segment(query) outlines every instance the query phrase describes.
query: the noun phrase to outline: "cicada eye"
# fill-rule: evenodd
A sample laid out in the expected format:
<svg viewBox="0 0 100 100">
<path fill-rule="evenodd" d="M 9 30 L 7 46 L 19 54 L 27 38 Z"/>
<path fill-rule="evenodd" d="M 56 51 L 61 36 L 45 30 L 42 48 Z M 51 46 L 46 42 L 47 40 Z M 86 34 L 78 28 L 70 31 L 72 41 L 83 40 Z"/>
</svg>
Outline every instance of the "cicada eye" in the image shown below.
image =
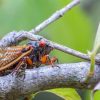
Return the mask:
<svg viewBox="0 0 100 100">
<path fill-rule="evenodd" d="M 41 47 L 45 47 L 46 46 L 46 42 L 42 40 L 42 41 L 39 42 L 39 46 Z"/>
</svg>

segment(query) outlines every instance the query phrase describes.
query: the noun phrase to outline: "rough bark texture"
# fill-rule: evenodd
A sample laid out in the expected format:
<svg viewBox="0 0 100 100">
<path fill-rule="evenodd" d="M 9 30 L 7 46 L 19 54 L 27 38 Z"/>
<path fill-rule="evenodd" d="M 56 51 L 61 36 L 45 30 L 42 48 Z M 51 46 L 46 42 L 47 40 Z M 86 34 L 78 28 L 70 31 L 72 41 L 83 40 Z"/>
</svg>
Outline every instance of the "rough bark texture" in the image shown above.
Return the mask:
<svg viewBox="0 0 100 100">
<path fill-rule="evenodd" d="M 39 68 L 35 68 L 30 70 L 26 70 L 25 73 L 25 77 L 19 77 L 15 75 L 10 74 L 6 76 L 0 77 L 0 94 L 1 100 L 3 99 L 6 100 L 16 100 L 14 99 L 22 95 L 26 95 L 30 93 L 34 93 L 43 90 L 57 88 L 65 87 L 69 87 L 83 89 L 90 89 L 94 88 L 95 85 L 99 82 L 100 78 L 100 66 L 98 65 L 95 66 L 95 73 L 93 77 L 90 81 L 86 83 L 85 80 L 87 76 L 89 70 L 90 64 L 87 62 L 78 62 L 80 63 L 64 64 L 60 64 L 54 67 L 48 66 L 41 67 Z M 58 66 L 60 67 L 57 67 Z"/>
</svg>

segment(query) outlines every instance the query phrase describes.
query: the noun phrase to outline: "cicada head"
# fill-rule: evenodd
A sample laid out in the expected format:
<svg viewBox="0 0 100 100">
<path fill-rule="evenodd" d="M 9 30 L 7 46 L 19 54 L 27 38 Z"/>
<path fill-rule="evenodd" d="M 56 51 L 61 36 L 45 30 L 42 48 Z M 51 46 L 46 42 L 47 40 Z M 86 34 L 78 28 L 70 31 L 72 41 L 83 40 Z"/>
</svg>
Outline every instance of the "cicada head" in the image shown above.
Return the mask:
<svg viewBox="0 0 100 100">
<path fill-rule="evenodd" d="M 50 53 L 53 49 L 53 47 L 49 46 L 49 45 L 48 41 L 41 39 L 42 40 L 35 41 L 31 41 L 27 44 L 33 46 L 35 51 L 36 52 L 37 51 L 38 53 L 39 51 L 41 55 L 46 55 Z"/>
</svg>

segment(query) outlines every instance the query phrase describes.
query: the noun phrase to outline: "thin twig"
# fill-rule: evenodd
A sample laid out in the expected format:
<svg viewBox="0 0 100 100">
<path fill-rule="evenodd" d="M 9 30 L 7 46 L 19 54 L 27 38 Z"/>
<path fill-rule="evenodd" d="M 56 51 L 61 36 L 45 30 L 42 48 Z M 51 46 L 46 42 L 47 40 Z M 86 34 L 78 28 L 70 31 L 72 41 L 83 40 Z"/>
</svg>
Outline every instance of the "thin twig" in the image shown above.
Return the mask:
<svg viewBox="0 0 100 100">
<path fill-rule="evenodd" d="M 25 31 L 21 31 L 17 32 L 16 31 L 8 33 L 7 37 L 6 35 L 1 41 L 0 39 L 0 47 L 7 46 L 11 46 L 9 45 L 15 44 L 23 40 L 24 39 L 31 39 L 32 40 L 41 38 L 39 36 L 35 36 L 33 35 L 39 32 L 50 24 L 55 21 L 61 17 L 68 11 L 72 8 L 80 3 L 80 0 L 74 0 L 66 6 L 60 10 L 56 12 L 50 17 L 40 24 L 30 31 L 29 32 Z M 14 37 L 12 39 L 9 37 Z M 6 40 L 7 42 L 4 44 L 4 43 Z"/>
<path fill-rule="evenodd" d="M 60 44 L 50 41 L 49 40 L 50 46 L 51 46 L 56 49 L 65 53 L 70 54 L 72 55 L 80 58 L 83 59 L 90 61 L 90 59 L 88 55 L 78 51 L 70 48 L 66 46 L 64 46 Z"/>
<path fill-rule="evenodd" d="M 22 41 L 27 39 L 35 41 L 33 40 L 39 40 L 40 38 L 44 38 L 43 37 L 39 35 L 35 35 L 29 32 L 25 31 L 20 31 L 18 32 L 14 31 L 9 33 L 0 40 L 0 47 L 3 47 L 15 45 Z"/>
<path fill-rule="evenodd" d="M 35 34 L 39 32 L 53 22 L 60 18 L 68 11 L 72 8 L 80 3 L 80 0 L 73 0 L 72 2 L 67 5 L 63 8 L 56 12 L 50 17 L 46 20 L 44 21 L 39 25 L 35 28 L 30 31 L 31 33 Z"/>
<path fill-rule="evenodd" d="M 29 32 L 23 31 L 19 31 L 21 32 L 12 32 L 7 35 L 1 39 L 0 43 L 0 47 L 4 47 L 13 45 L 14 43 L 14 45 L 22 40 L 27 38 L 32 40 L 36 39 L 40 39 L 41 38 L 48 42 L 50 46 L 54 47 L 53 48 L 68 54 L 70 54 L 74 56 L 78 57 L 82 59 L 90 61 L 90 57 L 88 55 L 78 51 L 70 48 L 66 46 L 61 45 L 59 44 L 46 39 L 38 35 L 35 35 Z M 100 64 L 100 54 L 98 55 L 97 55 L 95 59 L 97 64 Z"/>
<path fill-rule="evenodd" d="M 56 43 L 46 39 L 43 40 L 45 40 L 50 43 L 48 44 L 55 49 L 63 52 L 77 57 L 82 59 L 90 61 L 90 56 L 89 58 L 88 54 L 85 54 L 79 51 L 75 50 L 63 45 Z M 98 54 L 95 59 L 96 64 L 100 64 L 100 54 Z"/>
</svg>

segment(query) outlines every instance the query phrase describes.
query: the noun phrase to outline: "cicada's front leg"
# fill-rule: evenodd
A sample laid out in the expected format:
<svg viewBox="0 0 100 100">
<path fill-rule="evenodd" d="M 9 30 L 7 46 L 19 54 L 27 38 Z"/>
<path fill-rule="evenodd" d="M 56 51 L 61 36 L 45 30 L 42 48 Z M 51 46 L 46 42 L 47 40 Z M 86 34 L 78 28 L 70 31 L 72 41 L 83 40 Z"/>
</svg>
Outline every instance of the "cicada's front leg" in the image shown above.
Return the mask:
<svg viewBox="0 0 100 100">
<path fill-rule="evenodd" d="M 55 64 L 56 60 L 58 64 L 58 58 L 54 57 L 50 58 L 49 55 L 44 55 L 43 58 L 42 56 L 40 60 L 42 64 L 50 65 L 54 66 L 54 62 Z"/>
</svg>

